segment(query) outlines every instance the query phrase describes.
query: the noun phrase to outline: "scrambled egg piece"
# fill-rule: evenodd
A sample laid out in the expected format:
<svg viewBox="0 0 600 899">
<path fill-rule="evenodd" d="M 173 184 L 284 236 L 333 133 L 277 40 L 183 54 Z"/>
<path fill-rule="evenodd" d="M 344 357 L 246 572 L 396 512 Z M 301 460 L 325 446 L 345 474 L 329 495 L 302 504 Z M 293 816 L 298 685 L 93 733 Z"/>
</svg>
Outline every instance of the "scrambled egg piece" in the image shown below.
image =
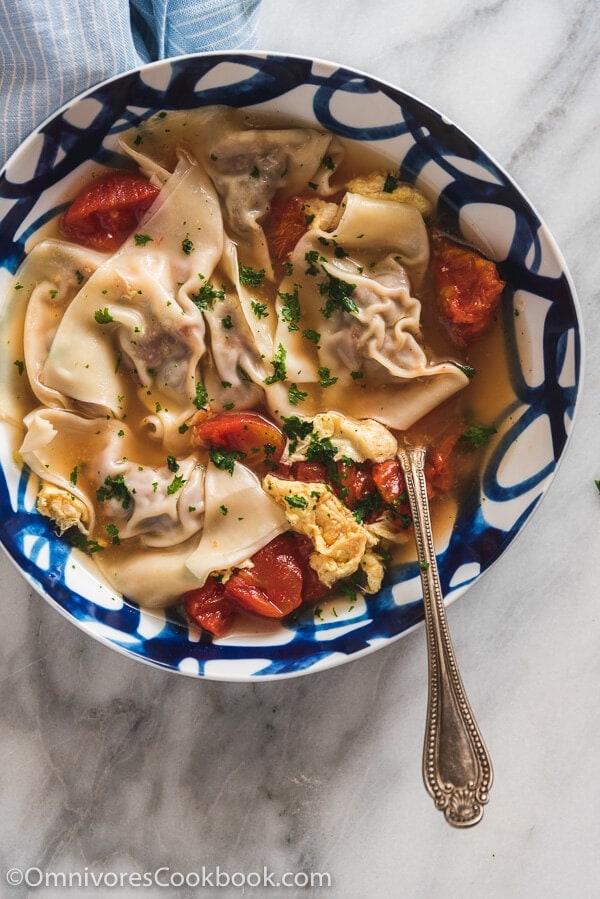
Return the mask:
<svg viewBox="0 0 600 899">
<path fill-rule="evenodd" d="M 42 485 L 37 497 L 37 508 L 40 513 L 54 522 L 58 528 L 61 534 L 73 527 L 77 527 L 82 533 L 87 533 L 87 525 L 89 524 L 87 508 L 83 502 L 65 489 L 47 483 Z"/>
<path fill-rule="evenodd" d="M 414 205 L 423 216 L 431 215 L 433 208 L 428 198 L 412 185 L 398 181 L 391 173 L 377 171 L 365 176 L 359 176 L 348 182 L 347 188 L 350 192 L 375 199 L 388 200 Z M 384 190 L 387 178 L 393 178 L 397 185 L 390 190 Z"/>
<path fill-rule="evenodd" d="M 374 593 L 380 588 L 384 572 L 380 558 L 371 550 L 378 542 L 377 538 L 355 519 L 353 515 L 323 483 L 282 480 L 270 474 L 263 479 L 263 489 L 276 500 L 284 510 L 292 530 L 306 535 L 312 542 L 314 549 L 309 558 L 309 563 L 323 584 L 330 587 L 337 581 L 346 578 L 361 568 L 366 578 L 365 592 Z"/>
<path fill-rule="evenodd" d="M 328 437 L 337 449 L 335 458 L 345 457 L 360 462 L 370 459 L 379 462 L 395 457 L 398 449 L 397 440 L 388 429 L 377 421 L 372 419 L 358 420 L 336 412 L 319 413 L 308 420 L 312 422 L 313 428 L 306 438 L 299 440 L 290 458 L 295 460 L 304 458 L 311 439 L 317 437 L 320 441 Z"/>
<path fill-rule="evenodd" d="M 332 203 L 317 197 L 311 198 L 304 204 L 305 211 L 312 217 L 310 220 L 309 229 L 318 229 L 326 231 L 332 230 L 339 217 L 340 209 L 337 203 Z"/>
</svg>

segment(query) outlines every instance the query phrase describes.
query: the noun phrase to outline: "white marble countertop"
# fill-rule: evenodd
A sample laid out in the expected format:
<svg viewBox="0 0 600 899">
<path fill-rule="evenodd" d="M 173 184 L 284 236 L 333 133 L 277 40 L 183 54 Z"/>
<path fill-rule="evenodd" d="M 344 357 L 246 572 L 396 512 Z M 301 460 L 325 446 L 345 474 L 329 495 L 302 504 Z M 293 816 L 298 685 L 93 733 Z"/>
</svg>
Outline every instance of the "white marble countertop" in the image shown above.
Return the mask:
<svg viewBox="0 0 600 899">
<path fill-rule="evenodd" d="M 576 426 L 565 459 L 548 494 L 521 536 L 483 579 L 448 610 L 451 630 L 468 693 L 493 757 L 495 781 L 483 821 L 470 831 L 450 829 L 424 790 L 420 771 L 426 692 L 426 661 L 423 629 L 353 664 L 299 679 L 256 685 L 219 684 L 166 674 L 112 652 L 77 629 L 33 593 L 4 557 L 0 558 L 2 582 L 0 834 L 1 896 L 161 896 L 221 895 L 366 897 L 425 899 L 597 896 L 600 876 L 600 787 L 598 782 L 600 647 L 598 576 L 600 501 L 593 479 L 600 478 L 600 377 L 593 363 L 600 346 L 599 176 L 600 6 L 591 0 L 431 0 L 421 3 L 392 0 L 263 0 L 260 48 L 321 56 L 373 73 L 442 110 L 508 170 L 542 215 L 564 253 L 580 297 L 587 342 L 586 378 Z M 109 872 L 194 872 L 202 869 L 229 872 L 322 872 L 331 878 L 330 888 L 192 889 L 173 887 L 79 890 L 9 887 L 4 873 L 12 867 L 67 872 Z"/>
</svg>

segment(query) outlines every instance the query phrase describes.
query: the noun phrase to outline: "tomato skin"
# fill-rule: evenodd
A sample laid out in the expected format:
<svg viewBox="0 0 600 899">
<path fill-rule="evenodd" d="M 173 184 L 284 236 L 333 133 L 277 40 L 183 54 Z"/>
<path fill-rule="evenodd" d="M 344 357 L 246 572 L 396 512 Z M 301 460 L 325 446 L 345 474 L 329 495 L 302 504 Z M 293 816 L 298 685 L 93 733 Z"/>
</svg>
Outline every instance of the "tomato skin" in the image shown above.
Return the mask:
<svg viewBox="0 0 600 899">
<path fill-rule="evenodd" d="M 289 197 L 276 196 L 272 200 L 270 211 L 263 224 L 263 228 L 273 264 L 277 270 L 281 271 L 290 254 L 307 229 L 307 217 L 305 209 L 308 197 L 303 195 L 296 195 Z"/>
<path fill-rule="evenodd" d="M 477 252 L 454 241 L 434 230 L 431 234 L 431 266 L 435 287 L 438 311 L 454 342 L 459 346 L 464 346 L 482 336 L 491 324 L 499 304 L 505 284 L 499 277 L 495 263 Z"/>
<path fill-rule="evenodd" d="M 145 178 L 137 173 L 125 171 L 115 171 L 99 177 L 78 194 L 61 218 L 60 227 L 66 237 L 93 249 L 104 251 L 115 250 L 132 231 L 160 191 Z"/>
<path fill-rule="evenodd" d="M 425 472 L 428 488 L 429 498 L 448 493 L 452 488 L 454 477 L 454 466 L 452 460 L 454 450 L 465 428 L 464 423 L 457 423 L 445 431 L 427 453 L 425 465 Z"/>
<path fill-rule="evenodd" d="M 373 480 L 380 494 L 385 502 L 390 505 L 397 504 L 400 499 L 405 493 L 406 488 L 404 476 L 400 462 L 396 459 L 389 459 L 382 462 L 377 462 L 373 464 L 372 473 Z"/>
<path fill-rule="evenodd" d="M 211 449 L 220 449 L 230 452 L 237 452 L 243 455 L 244 464 L 255 469 L 265 464 L 272 466 L 277 464 L 285 450 L 285 438 L 282 432 L 270 421 L 257 413 L 242 411 L 220 412 L 193 425 L 193 440 L 196 445 L 204 445 Z"/>
<path fill-rule="evenodd" d="M 203 586 L 187 593 L 182 598 L 183 608 L 189 618 L 202 628 L 217 637 L 223 636 L 230 628 L 236 613 L 236 607 L 225 595 L 224 585 L 213 577 L 209 577 Z"/>
<path fill-rule="evenodd" d="M 282 618 L 298 607 L 302 602 L 303 573 L 301 564 L 297 556 L 294 537 L 284 534 L 275 538 L 252 556 L 253 568 L 238 569 L 225 584 L 225 595 L 236 602 L 247 611 L 271 618 Z"/>
</svg>

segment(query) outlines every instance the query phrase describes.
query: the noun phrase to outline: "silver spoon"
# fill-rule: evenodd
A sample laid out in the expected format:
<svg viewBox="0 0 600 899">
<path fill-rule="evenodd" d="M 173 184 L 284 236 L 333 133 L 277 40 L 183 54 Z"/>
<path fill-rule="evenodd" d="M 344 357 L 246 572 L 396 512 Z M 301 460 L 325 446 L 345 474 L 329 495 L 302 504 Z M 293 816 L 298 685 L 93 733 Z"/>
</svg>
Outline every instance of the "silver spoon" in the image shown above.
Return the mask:
<svg viewBox="0 0 600 899">
<path fill-rule="evenodd" d="M 428 653 L 428 702 L 423 757 L 423 776 L 426 788 L 434 800 L 436 807 L 443 812 L 448 823 L 457 827 L 469 827 L 481 820 L 493 778 L 491 761 L 468 701 L 457 665 L 449 631 L 437 565 L 430 518 L 424 467 L 426 450 L 422 447 L 405 446 L 399 449 L 398 456 L 403 469 L 414 525 L 415 539 L 422 583 Z"/>
</svg>

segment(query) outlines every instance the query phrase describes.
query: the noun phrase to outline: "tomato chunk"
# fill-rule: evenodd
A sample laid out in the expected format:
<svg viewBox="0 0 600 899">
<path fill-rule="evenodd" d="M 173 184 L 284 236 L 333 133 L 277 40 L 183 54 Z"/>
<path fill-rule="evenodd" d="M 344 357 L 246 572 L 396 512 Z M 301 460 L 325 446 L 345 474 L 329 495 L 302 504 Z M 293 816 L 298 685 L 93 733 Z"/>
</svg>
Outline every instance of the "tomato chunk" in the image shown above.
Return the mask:
<svg viewBox="0 0 600 899">
<path fill-rule="evenodd" d="M 235 616 L 236 610 L 235 604 L 225 596 L 225 589 L 223 584 L 210 576 L 203 586 L 187 593 L 182 598 L 183 607 L 189 618 L 201 627 L 217 637 L 222 636 L 229 630 Z"/>
<path fill-rule="evenodd" d="M 307 214 L 305 208 L 308 198 L 302 195 L 297 195 L 289 197 L 280 197 L 276 195 L 271 204 L 271 209 L 263 225 L 263 229 L 265 234 L 271 257 L 276 269 L 281 270 L 295 246 L 307 229 Z"/>
<path fill-rule="evenodd" d="M 482 336 L 493 321 L 505 284 L 499 277 L 495 263 L 485 258 L 477 252 L 446 237 L 441 232 L 433 231 L 431 235 L 431 268 L 434 280 L 438 311 L 456 345 L 463 346 Z"/>
<path fill-rule="evenodd" d="M 133 172 L 115 171 L 98 178 L 77 196 L 63 215 L 61 221 L 61 230 L 66 237 L 93 249 L 102 250 L 115 250 L 136 226 L 159 192 L 159 189 L 142 176 Z"/>
<path fill-rule="evenodd" d="M 238 569 L 225 584 L 225 595 L 236 602 L 247 611 L 271 618 L 281 618 L 293 611 L 302 603 L 303 572 L 296 550 L 294 538 L 285 534 L 277 537 L 252 556 L 253 568 Z"/>
<path fill-rule="evenodd" d="M 220 413 L 196 423 L 193 427 L 193 439 L 196 444 L 200 444 L 212 449 L 219 449 L 240 454 L 244 463 L 250 467 L 259 467 L 264 464 L 274 465 L 280 460 L 285 447 L 285 438 L 282 432 L 271 422 L 257 413 L 243 411 L 235 412 Z"/>
</svg>

